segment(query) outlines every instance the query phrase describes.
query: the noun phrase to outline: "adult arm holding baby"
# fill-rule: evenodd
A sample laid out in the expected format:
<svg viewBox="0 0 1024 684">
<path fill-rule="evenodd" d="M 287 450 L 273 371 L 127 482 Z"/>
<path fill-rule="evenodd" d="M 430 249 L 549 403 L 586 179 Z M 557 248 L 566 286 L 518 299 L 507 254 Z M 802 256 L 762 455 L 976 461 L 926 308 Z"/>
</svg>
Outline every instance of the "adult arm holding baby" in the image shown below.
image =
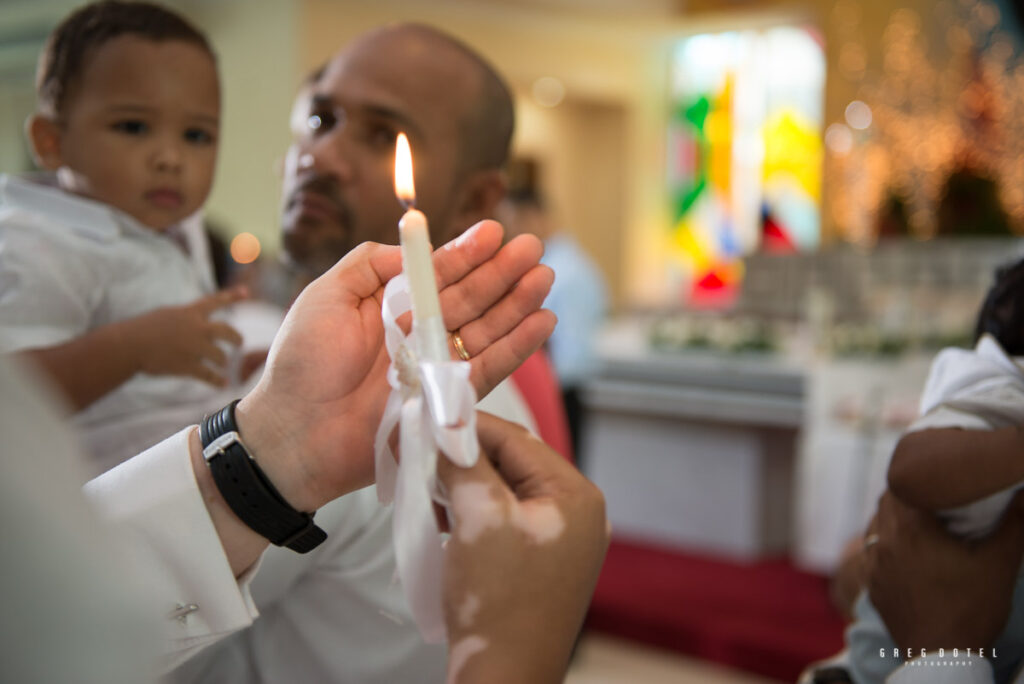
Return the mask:
<svg viewBox="0 0 1024 684">
<path fill-rule="evenodd" d="M 867 585 L 872 602 L 885 621 L 887 628 L 909 662 L 891 675 L 888 680 L 892 684 L 918 682 L 992 682 L 992 670 L 983 657 L 963 653 L 966 647 L 987 648 L 1004 628 L 1012 604 L 1011 598 L 1024 546 L 1024 498 L 1018 495 L 993 534 L 984 540 L 972 542 L 957 539 L 947 532 L 931 513 L 913 508 L 888 492 L 881 499 L 868 531 L 877 541 L 865 550 Z M 968 667 L 929 667 L 927 662 L 913 662 L 912 657 L 936 658 L 941 648 L 950 653 L 958 647 Z"/>
</svg>

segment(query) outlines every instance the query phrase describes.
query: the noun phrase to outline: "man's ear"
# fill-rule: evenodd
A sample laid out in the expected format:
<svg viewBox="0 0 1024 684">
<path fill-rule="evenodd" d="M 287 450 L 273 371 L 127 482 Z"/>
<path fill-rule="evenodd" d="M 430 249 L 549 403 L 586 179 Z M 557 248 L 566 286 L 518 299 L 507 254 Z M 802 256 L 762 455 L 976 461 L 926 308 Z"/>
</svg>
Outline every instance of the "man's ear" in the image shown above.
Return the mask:
<svg viewBox="0 0 1024 684">
<path fill-rule="evenodd" d="M 490 169 L 475 172 L 465 181 L 462 197 L 458 207 L 456 224 L 465 227 L 471 226 L 484 219 L 494 219 L 497 207 L 506 194 L 507 186 L 506 180 L 503 172 L 497 169 Z"/>
<path fill-rule="evenodd" d="M 62 165 L 62 160 L 60 152 L 61 134 L 60 126 L 51 118 L 37 113 L 32 115 L 26 120 L 25 129 L 26 135 L 31 145 L 33 157 L 37 165 L 44 169 L 54 171 Z"/>
</svg>

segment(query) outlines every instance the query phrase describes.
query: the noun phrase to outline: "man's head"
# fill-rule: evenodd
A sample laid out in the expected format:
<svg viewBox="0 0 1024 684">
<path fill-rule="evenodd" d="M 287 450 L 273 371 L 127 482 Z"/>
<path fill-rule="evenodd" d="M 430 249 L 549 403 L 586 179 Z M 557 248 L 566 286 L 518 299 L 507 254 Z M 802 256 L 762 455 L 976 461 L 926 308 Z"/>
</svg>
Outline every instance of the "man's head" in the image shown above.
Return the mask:
<svg viewBox="0 0 1024 684">
<path fill-rule="evenodd" d="M 527 233 L 535 235 L 545 241 L 553 231 L 547 212 L 544 200 L 540 193 L 531 187 L 511 190 L 498 206 L 496 218 L 503 224 L 506 230 L 505 235 L 507 241 L 518 235 Z"/>
<path fill-rule="evenodd" d="M 38 111 L 28 122 L 28 132 L 38 164 L 57 173 L 63 189 L 115 206 L 151 228 L 163 230 L 197 210 L 209 195 L 215 163 L 220 114 L 220 91 L 214 55 L 205 37 L 178 15 L 146 2 L 105 2 L 90 4 L 68 16 L 51 35 L 40 59 L 37 76 Z"/>
<path fill-rule="evenodd" d="M 393 191 L 395 137 L 399 131 L 407 133 L 412 147 L 418 208 L 428 216 L 433 244 L 445 242 L 480 220 L 491 216 L 505 189 L 501 168 L 507 157 L 514 116 L 510 92 L 495 71 L 467 46 L 436 30 L 422 25 L 401 25 L 379 29 L 359 37 L 310 78 L 300 92 L 291 116 L 294 140 L 286 160 L 283 215 L 284 247 L 294 262 L 313 275 L 323 271 L 356 245 L 367 240 L 396 244 L 398 223 L 403 211 Z"/>
</svg>

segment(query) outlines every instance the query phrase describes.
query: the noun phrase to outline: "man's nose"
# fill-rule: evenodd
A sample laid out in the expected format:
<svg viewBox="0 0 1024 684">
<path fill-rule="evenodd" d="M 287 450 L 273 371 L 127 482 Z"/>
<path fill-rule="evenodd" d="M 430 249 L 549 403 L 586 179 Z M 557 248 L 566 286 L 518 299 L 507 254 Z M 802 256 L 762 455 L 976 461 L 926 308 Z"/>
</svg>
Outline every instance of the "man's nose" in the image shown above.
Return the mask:
<svg viewBox="0 0 1024 684">
<path fill-rule="evenodd" d="M 310 167 L 319 174 L 332 176 L 336 178 L 339 183 L 349 183 L 355 178 L 356 165 L 354 161 L 353 150 L 349 136 L 345 134 L 344 127 L 340 127 L 311 139 L 302 149 L 299 158 L 300 171 Z"/>
</svg>

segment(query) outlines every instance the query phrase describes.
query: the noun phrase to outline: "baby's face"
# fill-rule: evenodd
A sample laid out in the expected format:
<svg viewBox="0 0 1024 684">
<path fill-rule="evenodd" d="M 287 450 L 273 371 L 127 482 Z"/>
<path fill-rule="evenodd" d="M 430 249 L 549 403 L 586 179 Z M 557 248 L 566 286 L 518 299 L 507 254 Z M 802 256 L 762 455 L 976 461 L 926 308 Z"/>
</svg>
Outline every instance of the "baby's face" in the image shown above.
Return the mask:
<svg viewBox="0 0 1024 684">
<path fill-rule="evenodd" d="M 65 190 L 112 205 L 154 230 L 163 230 L 198 210 L 209 195 L 215 166 L 220 116 L 219 81 L 212 58 L 199 46 L 179 41 L 156 42 L 127 34 L 106 42 L 88 58 L 81 80 L 71 90 L 61 125 L 58 178 Z"/>
</svg>

